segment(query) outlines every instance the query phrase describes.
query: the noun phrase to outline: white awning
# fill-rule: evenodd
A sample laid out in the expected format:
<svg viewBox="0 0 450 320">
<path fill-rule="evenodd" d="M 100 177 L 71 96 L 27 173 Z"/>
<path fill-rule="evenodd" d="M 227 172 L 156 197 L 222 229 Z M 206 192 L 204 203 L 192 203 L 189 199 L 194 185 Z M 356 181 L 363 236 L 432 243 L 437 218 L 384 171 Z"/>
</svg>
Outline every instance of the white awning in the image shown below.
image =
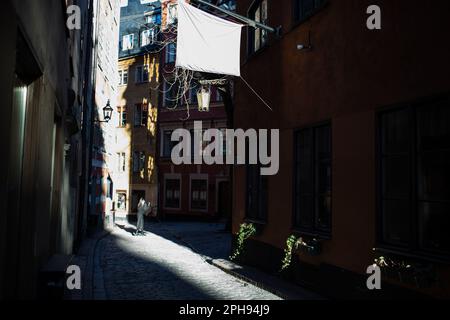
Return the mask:
<svg viewBox="0 0 450 320">
<path fill-rule="evenodd" d="M 194 7 L 186 3 L 185 0 L 178 0 L 178 26 L 176 67 L 180 67 L 188 70 L 227 75 L 240 76 L 240 50 L 242 25 L 231 22 L 217 17 Z"/>
</svg>

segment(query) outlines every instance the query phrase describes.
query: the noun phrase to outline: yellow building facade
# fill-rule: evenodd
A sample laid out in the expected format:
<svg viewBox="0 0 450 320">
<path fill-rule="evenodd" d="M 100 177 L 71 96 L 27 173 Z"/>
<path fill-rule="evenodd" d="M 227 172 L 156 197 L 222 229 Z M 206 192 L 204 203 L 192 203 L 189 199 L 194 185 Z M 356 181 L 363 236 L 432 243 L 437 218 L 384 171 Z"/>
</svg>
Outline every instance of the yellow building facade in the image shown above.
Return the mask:
<svg viewBox="0 0 450 320">
<path fill-rule="evenodd" d="M 114 207 L 116 214 L 116 219 L 124 218 L 136 214 L 137 204 L 141 198 L 151 202 L 152 206 L 156 206 L 158 199 L 158 184 L 155 160 L 159 86 L 159 60 L 158 55 L 149 53 L 141 55 L 120 59 L 118 65 L 119 76 L 118 99 L 113 121 L 115 126 L 115 146 L 113 152 L 113 156 L 116 160 L 112 169 L 114 200 Z"/>
</svg>

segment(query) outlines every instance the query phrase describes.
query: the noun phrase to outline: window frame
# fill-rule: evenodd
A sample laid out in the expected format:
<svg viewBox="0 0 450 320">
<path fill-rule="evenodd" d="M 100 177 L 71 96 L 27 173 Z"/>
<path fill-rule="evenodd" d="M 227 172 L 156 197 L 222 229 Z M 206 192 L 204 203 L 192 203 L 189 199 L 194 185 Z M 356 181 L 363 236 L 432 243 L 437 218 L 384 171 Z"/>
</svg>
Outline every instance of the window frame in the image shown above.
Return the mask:
<svg viewBox="0 0 450 320">
<path fill-rule="evenodd" d="M 117 200 L 116 210 L 122 212 L 126 212 L 128 209 L 127 203 L 128 199 L 128 196 L 126 191 L 121 190 L 117 190 L 116 193 L 116 202 Z M 124 208 L 119 208 L 119 195 L 124 195 L 124 200 L 125 198 L 124 204 Z"/>
<path fill-rule="evenodd" d="M 203 212 L 208 212 L 209 204 L 209 182 L 208 175 L 191 175 L 190 178 L 190 182 L 189 203 L 189 207 L 190 211 Z M 193 182 L 195 181 L 200 181 L 205 182 L 206 186 L 206 194 L 205 207 L 203 208 L 194 208 L 193 205 Z"/>
<path fill-rule="evenodd" d="M 262 50 L 268 46 L 269 42 L 269 35 L 268 31 L 260 28 L 249 27 L 247 31 L 247 56 L 251 56 Z M 267 16 L 265 21 L 261 18 L 259 22 L 263 24 L 267 24 L 269 19 L 269 0 L 254 0 L 250 6 L 248 10 L 247 15 L 251 20 L 256 20 L 256 13 L 258 8 L 262 10 L 262 5 L 265 1 L 267 6 L 266 10 Z M 260 33 L 260 47 L 256 50 L 255 41 L 256 33 L 258 30 Z M 263 34 L 265 34 L 265 42 L 263 42 Z"/>
<path fill-rule="evenodd" d="M 145 171 L 145 164 L 147 157 L 147 155 L 145 151 L 133 151 L 133 174 L 135 175 L 139 174 L 143 171 Z"/>
<path fill-rule="evenodd" d="M 380 108 L 376 111 L 375 118 L 375 157 L 376 167 L 375 171 L 376 179 L 376 245 L 380 251 L 407 257 L 442 263 L 450 264 L 450 250 L 447 252 L 443 251 L 439 252 L 421 247 L 420 240 L 421 236 L 420 211 L 420 203 L 428 201 L 420 200 L 419 189 L 420 148 L 419 143 L 419 125 L 417 116 L 420 108 L 432 107 L 432 103 L 438 103 L 446 100 L 450 104 L 450 95 L 439 95 L 437 96 L 421 99 L 408 103 L 393 105 Z M 410 226 L 410 241 L 405 245 L 396 245 L 385 240 L 383 202 L 385 198 L 383 194 L 383 188 L 384 178 L 382 162 L 384 158 L 383 149 L 383 134 L 382 117 L 387 114 L 402 110 L 408 111 L 408 125 L 410 128 L 409 138 L 408 161 L 411 167 L 409 168 L 410 180 L 409 188 L 410 193 L 408 202 L 410 206 L 409 214 Z M 429 200 L 428 202 L 440 202 L 440 201 Z"/>
<path fill-rule="evenodd" d="M 295 232 L 306 235 L 328 240 L 332 238 L 333 230 L 333 148 L 333 127 L 331 119 L 311 125 L 295 129 L 293 133 L 293 162 L 292 199 L 292 228 Z M 312 130 L 312 162 L 311 164 L 314 168 L 312 180 L 313 214 L 314 225 L 311 227 L 305 227 L 297 224 L 297 217 L 298 213 L 296 201 L 297 197 L 301 197 L 301 193 L 298 192 L 297 187 L 297 176 L 299 159 L 297 159 L 298 136 L 301 132 L 308 130 Z M 315 200 L 320 196 L 318 189 L 319 180 L 317 167 L 320 162 L 317 158 L 317 154 L 316 129 L 329 127 L 330 133 L 330 165 L 331 169 L 330 180 L 331 191 L 330 198 L 330 224 L 329 229 L 322 229 L 317 226 L 318 214 L 318 201 Z"/>
<path fill-rule="evenodd" d="M 165 64 L 174 64 L 176 61 L 176 46 L 175 42 L 170 42 L 167 46 L 165 52 Z"/>
<path fill-rule="evenodd" d="M 164 209 L 167 210 L 181 210 L 182 206 L 182 176 L 179 174 L 168 174 L 164 175 L 164 186 L 163 193 Z M 177 207 L 168 207 L 167 202 L 167 181 L 170 181 L 168 180 L 173 180 L 173 181 L 177 180 L 179 184 L 179 197 L 178 202 L 179 206 Z"/>
<path fill-rule="evenodd" d="M 147 29 L 142 29 L 140 32 L 140 47 L 143 48 L 154 44 L 156 36 L 156 32 L 155 28 L 145 28 Z M 143 41 L 144 39 L 148 39 L 148 43 L 144 44 Z M 144 37 L 144 33 L 149 33 L 148 38 L 146 37 Z"/>
<path fill-rule="evenodd" d="M 129 77 L 129 72 L 128 68 L 123 68 L 125 69 L 120 69 L 118 70 L 119 76 L 119 86 L 126 86 L 128 85 Z M 126 78 L 126 83 L 125 81 Z"/>
<path fill-rule="evenodd" d="M 176 3 L 168 3 L 167 6 L 167 20 L 166 22 L 167 26 L 171 26 L 177 23 L 178 19 L 178 4 Z"/>
<path fill-rule="evenodd" d="M 329 0 L 318 0 L 322 2 L 309 13 L 305 15 L 301 16 L 297 16 L 297 12 L 296 7 L 297 9 L 297 3 L 305 1 L 303 0 L 292 0 L 291 4 L 292 6 L 292 18 L 293 26 L 294 28 L 300 25 L 308 20 L 312 17 L 314 16 L 328 5 Z M 314 1 L 319 1 L 317 0 L 311 0 Z"/>
<path fill-rule="evenodd" d="M 118 166 L 118 172 L 122 174 L 125 173 L 126 173 L 126 153 L 124 152 L 117 152 Z"/>
<path fill-rule="evenodd" d="M 135 83 L 138 84 L 142 84 L 150 82 L 150 74 L 149 65 L 147 64 L 144 64 L 136 66 L 135 73 Z M 144 75 L 146 70 L 147 77 L 145 79 Z M 138 71 L 142 70 L 141 71 L 141 72 Z"/>
<path fill-rule="evenodd" d="M 161 158 L 165 159 L 169 159 L 171 158 L 171 154 L 173 149 L 179 142 L 175 142 L 170 139 L 167 142 L 170 146 L 170 154 L 168 155 L 167 156 L 165 152 L 166 150 L 166 143 L 165 136 L 166 138 L 166 133 L 170 133 L 170 138 L 175 130 L 176 129 L 166 128 L 161 128 Z"/>
<path fill-rule="evenodd" d="M 246 172 L 245 197 L 245 221 L 251 222 L 259 224 L 267 224 L 268 221 L 269 189 L 268 177 L 261 175 L 260 168 L 261 170 L 261 165 L 251 165 L 247 164 L 245 167 Z M 249 183 L 250 170 L 256 170 L 251 174 L 256 174 L 258 182 L 257 181 L 257 186 L 252 188 L 257 189 L 257 204 L 256 215 L 253 215 L 250 211 L 249 196 L 250 198 L 250 187 Z"/>
<path fill-rule="evenodd" d="M 129 34 L 123 35 L 122 40 L 122 51 L 129 51 L 134 49 L 135 35 L 136 34 L 133 33 Z M 124 45 L 125 41 L 123 40 L 127 37 L 131 37 L 130 44 L 131 47 L 127 48 L 124 47 Z"/>
<path fill-rule="evenodd" d="M 118 107 L 118 113 L 119 115 L 118 120 L 119 118 L 118 128 L 126 128 L 126 127 L 128 123 L 128 116 L 127 107 L 125 106 L 121 107 Z"/>
<path fill-rule="evenodd" d="M 136 105 L 135 103 L 133 122 L 133 124 L 135 128 L 146 127 L 148 123 L 148 119 L 149 113 L 148 108 L 148 104 L 144 103 L 137 103 Z"/>
</svg>

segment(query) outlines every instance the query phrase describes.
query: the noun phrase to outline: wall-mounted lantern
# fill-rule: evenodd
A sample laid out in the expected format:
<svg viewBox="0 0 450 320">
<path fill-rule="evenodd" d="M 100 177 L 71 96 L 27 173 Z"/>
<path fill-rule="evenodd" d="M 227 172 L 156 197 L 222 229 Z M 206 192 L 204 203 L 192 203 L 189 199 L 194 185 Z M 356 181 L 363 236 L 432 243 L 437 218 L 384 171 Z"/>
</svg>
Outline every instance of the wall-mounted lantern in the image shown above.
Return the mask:
<svg viewBox="0 0 450 320">
<path fill-rule="evenodd" d="M 104 120 L 103 121 L 97 120 L 94 122 L 101 123 L 108 123 L 112 118 L 113 111 L 114 111 L 110 104 L 110 100 L 109 99 L 106 105 L 103 109 L 103 116 Z"/>
<path fill-rule="evenodd" d="M 201 85 L 201 86 L 197 93 L 198 107 L 198 111 L 201 112 L 209 112 L 210 108 L 211 94 L 210 85 Z"/>
</svg>

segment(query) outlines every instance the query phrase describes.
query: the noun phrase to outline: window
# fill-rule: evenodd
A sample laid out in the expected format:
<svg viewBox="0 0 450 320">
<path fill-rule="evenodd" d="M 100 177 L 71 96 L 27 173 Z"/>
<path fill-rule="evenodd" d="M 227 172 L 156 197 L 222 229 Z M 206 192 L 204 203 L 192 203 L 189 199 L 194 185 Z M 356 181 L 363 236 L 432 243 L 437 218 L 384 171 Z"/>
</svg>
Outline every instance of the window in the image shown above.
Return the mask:
<svg viewBox="0 0 450 320">
<path fill-rule="evenodd" d="M 137 104 L 136 106 L 135 104 L 134 121 L 134 126 L 137 127 L 141 127 L 139 126 L 145 127 L 147 126 L 148 118 L 148 105 L 146 104 Z"/>
<path fill-rule="evenodd" d="M 155 40 L 155 36 L 156 34 L 154 29 L 146 29 L 148 30 L 143 30 L 141 33 L 141 47 L 143 47 L 152 44 Z"/>
<path fill-rule="evenodd" d="M 134 34 L 131 34 L 123 36 L 122 45 L 122 50 L 125 51 L 133 49 L 134 45 Z"/>
<path fill-rule="evenodd" d="M 226 136 L 226 132 L 227 128 L 221 128 L 220 130 L 222 134 L 222 150 L 220 151 L 220 155 L 222 156 L 226 156 L 227 154 L 228 148 L 228 142 Z M 231 147 L 230 148 L 231 150 Z"/>
<path fill-rule="evenodd" d="M 247 218 L 265 222 L 267 219 L 267 199 L 268 195 L 267 188 L 267 177 L 260 174 L 261 167 L 258 165 L 247 165 L 247 184 L 246 189 L 247 194 L 246 211 L 246 216 Z"/>
<path fill-rule="evenodd" d="M 191 210 L 207 210 L 207 198 L 208 191 L 207 180 L 203 179 L 195 179 L 191 180 Z"/>
<path fill-rule="evenodd" d="M 379 182 L 380 240 L 383 244 L 407 251 L 425 254 L 448 255 L 450 250 L 450 186 L 450 99 L 432 102 L 427 104 L 392 110 L 379 114 L 379 148 L 378 152 L 379 168 Z"/>
<path fill-rule="evenodd" d="M 260 28 L 249 28 L 249 53 L 253 53 L 257 51 L 266 45 L 268 41 L 268 31 Z M 267 0 L 260 0 L 255 3 L 255 5 L 251 8 L 249 13 L 250 19 L 254 20 L 263 24 L 267 24 L 268 15 L 267 8 Z"/>
<path fill-rule="evenodd" d="M 142 66 L 138 66 L 136 69 L 135 79 L 136 83 L 141 83 L 148 82 L 149 80 L 149 69 L 148 65 L 144 65 Z"/>
<path fill-rule="evenodd" d="M 223 102 L 222 94 L 221 93 L 219 89 L 217 87 L 215 90 L 215 102 Z"/>
<path fill-rule="evenodd" d="M 327 0 L 293 0 L 293 17 L 295 22 L 301 22 L 309 18 L 310 17 L 319 10 L 326 4 Z"/>
<path fill-rule="evenodd" d="M 127 85 L 128 83 L 128 70 L 119 70 L 119 85 Z"/>
<path fill-rule="evenodd" d="M 177 4 L 169 4 L 167 7 L 167 25 L 169 26 L 176 23 L 178 14 L 177 11 L 178 7 Z"/>
<path fill-rule="evenodd" d="M 128 0 L 120 0 L 120 7 L 127 7 L 128 5 Z"/>
<path fill-rule="evenodd" d="M 308 232 L 315 234 L 331 234 L 331 181 L 332 177 L 331 150 L 332 141 L 331 134 L 331 124 L 301 130 L 295 133 L 295 145 L 294 190 L 294 227 L 301 231 Z"/>
<path fill-rule="evenodd" d="M 127 121 L 127 108 L 125 107 L 118 107 L 119 119 L 119 127 L 126 127 Z"/>
<path fill-rule="evenodd" d="M 173 43 L 169 43 L 166 49 L 166 64 L 175 63 L 176 57 L 176 47 L 175 43 L 171 42 Z"/>
<path fill-rule="evenodd" d="M 150 25 L 158 25 L 158 27 L 161 23 L 161 14 L 151 14 L 146 16 L 146 23 Z"/>
<path fill-rule="evenodd" d="M 180 194 L 181 194 L 180 190 L 181 186 L 180 179 L 166 179 L 165 184 L 165 207 L 171 209 L 179 209 L 180 207 Z"/>
<path fill-rule="evenodd" d="M 124 153 L 117 153 L 118 163 L 118 172 L 123 173 L 126 171 L 126 154 Z"/>
<path fill-rule="evenodd" d="M 199 89 L 199 84 L 193 81 L 189 90 L 189 103 L 193 104 L 197 104 L 198 102 L 197 93 Z"/>
<path fill-rule="evenodd" d="M 133 173 L 142 173 L 145 169 L 145 164 L 146 156 L 145 152 L 138 151 L 134 151 L 136 152 L 133 152 Z"/>
<path fill-rule="evenodd" d="M 165 158 L 170 158 L 171 156 L 172 149 L 179 143 L 171 141 L 172 132 L 174 132 L 171 130 L 169 131 L 164 131 L 163 134 L 163 152 L 162 156 Z"/>
<path fill-rule="evenodd" d="M 205 148 L 211 143 L 202 138 L 206 135 L 205 134 L 208 129 L 204 127 L 200 133 L 200 130 L 196 131 L 193 129 L 190 130 L 191 142 L 191 154 L 192 160 L 194 163 L 195 151 L 195 143 L 196 139 L 198 139 L 200 144 L 199 146 L 198 155 L 203 157 Z"/>
<path fill-rule="evenodd" d="M 127 209 L 127 196 L 126 192 L 117 192 L 117 209 L 121 211 L 126 211 Z"/>
<path fill-rule="evenodd" d="M 179 93 L 179 83 L 180 82 L 176 81 L 173 83 L 165 82 L 164 99 L 164 105 L 167 107 L 175 107 L 178 103 L 178 98 L 181 93 Z"/>
</svg>

